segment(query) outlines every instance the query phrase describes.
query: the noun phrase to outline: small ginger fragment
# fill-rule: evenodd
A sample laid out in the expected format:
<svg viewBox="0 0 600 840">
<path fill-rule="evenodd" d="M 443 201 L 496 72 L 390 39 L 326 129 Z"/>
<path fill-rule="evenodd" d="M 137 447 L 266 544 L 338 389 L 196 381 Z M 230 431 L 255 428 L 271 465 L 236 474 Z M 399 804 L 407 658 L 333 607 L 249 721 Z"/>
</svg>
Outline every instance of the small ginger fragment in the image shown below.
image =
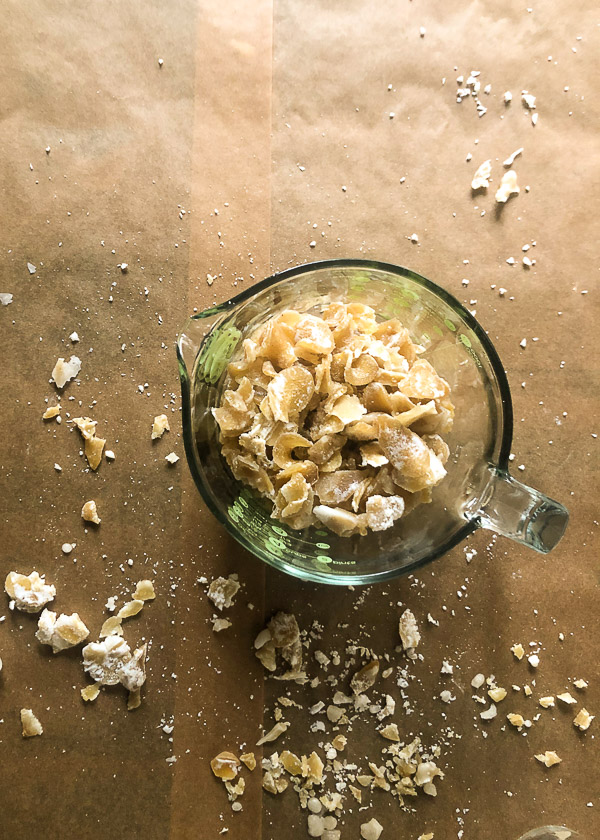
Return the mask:
<svg viewBox="0 0 600 840">
<path fill-rule="evenodd" d="M 279 721 L 265 735 L 257 741 L 256 746 L 260 746 L 266 743 L 272 742 L 276 740 L 289 728 L 290 724 L 289 722 Z"/>
<path fill-rule="evenodd" d="M 92 684 L 84 687 L 80 691 L 82 699 L 87 702 L 94 701 L 98 696 L 100 692 L 100 686 L 97 684 Z"/>
<path fill-rule="evenodd" d="M 525 684 L 523 688 L 524 688 L 524 692 L 525 696 L 531 696 L 533 692 L 531 688 L 528 684 Z"/>
<path fill-rule="evenodd" d="M 212 772 L 218 778 L 224 781 L 231 781 L 236 778 L 240 767 L 240 762 L 236 756 L 232 753 L 224 750 L 211 760 L 210 764 Z"/>
<path fill-rule="evenodd" d="M 66 383 L 74 378 L 79 374 L 81 367 L 81 361 L 77 356 L 72 355 L 67 363 L 63 357 L 59 357 L 52 371 L 51 378 L 57 388 L 62 389 Z"/>
<path fill-rule="evenodd" d="M 121 619 L 130 617 L 138 614 L 142 609 L 144 605 L 144 601 L 140 600 L 133 600 L 123 605 L 117 614 L 117 618 Z"/>
<path fill-rule="evenodd" d="M 101 463 L 103 450 L 107 440 L 94 436 L 85 440 L 84 447 L 84 452 L 90 468 L 95 471 Z"/>
<path fill-rule="evenodd" d="M 300 758 L 296 755 L 288 750 L 284 750 L 280 755 L 280 761 L 284 768 L 290 775 L 297 776 L 301 776 L 302 768 L 302 763 Z"/>
<path fill-rule="evenodd" d="M 42 415 L 42 419 L 46 420 L 56 418 L 60 413 L 61 409 L 61 405 L 55 405 L 47 408 Z"/>
<path fill-rule="evenodd" d="M 491 689 L 487 692 L 489 697 L 495 702 L 499 702 L 506 698 L 508 692 L 504 688 L 496 687 Z"/>
<path fill-rule="evenodd" d="M 385 727 L 380 730 L 381 735 L 388 740 L 395 742 L 399 742 L 400 739 L 397 724 L 392 723 L 385 726 Z"/>
<path fill-rule="evenodd" d="M 213 616 L 211 620 L 213 632 L 218 633 L 223 631 L 227 629 L 232 626 L 232 622 L 230 620 Z"/>
<path fill-rule="evenodd" d="M 360 835 L 363 840 L 379 840 L 380 837 L 383 831 L 383 826 L 373 817 L 369 822 L 361 824 L 360 829 Z"/>
<path fill-rule="evenodd" d="M 40 576 L 38 572 L 34 571 L 27 576 L 16 572 L 9 572 L 5 581 L 5 591 L 14 602 L 15 607 L 19 610 L 30 613 L 38 612 L 56 596 L 56 588 L 51 584 L 46 584 L 44 575 Z"/>
<path fill-rule="evenodd" d="M 128 692 L 127 707 L 128 711 L 134 710 L 140 707 L 141 703 L 141 690 L 138 688 Z"/>
<path fill-rule="evenodd" d="M 543 764 L 548 768 L 549 768 L 561 762 L 562 760 L 555 751 L 546 751 L 542 754 L 536 754 L 535 757 L 539 762 Z"/>
<path fill-rule="evenodd" d="M 101 520 L 98 514 L 96 502 L 93 500 L 85 502 L 82 508 L 81 515 L 84 520 L 96 524 L 100 524 Z"/>
<path fill-rule="evenodd" d="M 540 706 L 547 709 L 555 706 L 555 701 L 554 696 L 546 696 L 540 698 L 538 702 Z"/>
<path fill-rule="evenodd" d="M 585 689 L 588 687 L 588 683 L 583 679 L 579 678 L 581 679 L 576 679 L 573 684 L 577 688 L 581 690 Z"/>
<path fill-rule="evenodd" d="M 338 734 L 333 738 L 332 742 L 332 746 L 339 752 L 343 751 L 347 744 L 347 739 L 345 735 Z"/>
<path fill-rule="evenodd" d="M 36 637 L 42 644 L 51 646 L 54 654 L 83 642 L 89 635 L 89 630 L 76 612 L 70 615 L 62 614 L 57 618 L 57 613 L 45 608 L 39 619 Z"/>
<path fill-rule="evenodd" d="M 492 172 L 491 159 L 485 161 L 479 166 L 474 175 L 471 184 L 471 188 L 474 192 L 480 189 L 487 189 L 489 186 L 489 180 Z"/>
<path fill-rule="evenodd" d="M 519 193 L 520 189 L 517 183 L 517 173 L 511 169 L 503 174 L 500 184 L 495 195 L 495 199 L 497 203 L 506 203 L 511 196 Z"/>
<path fill-rule="evenodd" d="M 85 441 L 89 440 L 94 437 L 97 424 L 97 422 L 88 417 L 75 417 L 72 421 L 79 431 Z"/>
<path fill-rule="evenodd" d="M 585 708 L 582 708 L 574 719 L 573 724 L 581 731 L 586 731 L 589 727 L 595 716 L 590 714 Z"/>
<path fill-rule="evenodd" d="M 520 729 L 525 724 L 525 720 L 521 714 L 515 713 L 511 713 L 506 716 L 510 724 L 515 727 Z"/>
<path fill-rule="evenodd" d="M 569 692 L 564 692 L 556 695 L 557 699 L 568 705 L 575 704 L 578 702 Z"/>
<path fill-rule="evenodd" d="M 233 599 L 237 593 L 240 587 L 239 581 L 237 579 L 237 575 L 231 575 L 227 578 L 219 577 L 215 579 L 210 583 L 207 595 L 217 609 L 221 610 L 233 606 Z"/>
<path fill-rule="evenodd" d="M 399 620 L 399 633 L 404 650 L 410 658 L 416 657 L 415 650 L 420 641 L 421 637 L 415 617 L 410 609 L 406 609 L 401 616 Z"/>
<path fill-rule="evenodd" d="M 369 662 L 357 671 L 353 676 L 350 682 L 350 686 L 354 694 L 358 696 L 368 690 L 375 682 L 379 673 L 380 665 L 379 660 L 375 659 Z"/>
<path fill-rule="evenodd" d="M 519 643 L 515 643 L 511 648 L 511 651 L 518 660 L 522 659 L 525 653 L 523 645 Z"/>
<path fill-rule="evenodd" d="M 151 436 L 151 439 L 154 440 L 161 438 L 165 431 L 170 431 L 170 427 L 167 415 L 166 414 L 156 415 L 153 421 Z"/>
<path fill-rule="evenodd" d="M 255 754 L 252 752 L 248 753 L 245 753 L 240 756 L 240 761 L 252 772 L 256 767 L 257 762 L 256 761 Z"/>
<path fill-rule="evenodd" d="M 122 619 L 117 616 L 111 616 L 105 620 L 99 634 L 99 638 L 104 638 L 108 636 L 115 635 L 123 636 L 122 623 Z"/>
<path fill-rule="evenodd" d="M 40 722 L 31 709 L 22 708 L 20 713 L 22 728 L 22 736 L 25 738 L 37 736 L 43 734 L 43 728 Z"/>
<path fill-rule="evenodd" d="M 151 580 L 144 579 L 137 583 L 135 591 L 133 595 L 133 599 L 139 601 L 145 601 L 154 599 L 156 596 L 153 584 Z"/>
</svg>

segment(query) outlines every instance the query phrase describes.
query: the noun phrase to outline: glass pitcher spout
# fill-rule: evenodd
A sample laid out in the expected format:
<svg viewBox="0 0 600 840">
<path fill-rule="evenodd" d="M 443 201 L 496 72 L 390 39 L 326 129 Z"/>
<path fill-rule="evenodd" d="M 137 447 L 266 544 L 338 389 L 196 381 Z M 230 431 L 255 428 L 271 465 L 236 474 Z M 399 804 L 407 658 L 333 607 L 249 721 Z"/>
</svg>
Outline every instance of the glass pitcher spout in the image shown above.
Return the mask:
<svg viewBox="0 0 600 840">
<path fill-rule="evenodd" d="M 558 544 L 566 529 L 569 518 L 568 512 L 563 505 L 538 491 L 518 481 L 505 470 L 490 465 L 488 483 L 477 510 L 472 512 L 470 518 L 475 518 L 480 526 L 527 546 L 540 553 L 548 553 Z"/>
</svg>

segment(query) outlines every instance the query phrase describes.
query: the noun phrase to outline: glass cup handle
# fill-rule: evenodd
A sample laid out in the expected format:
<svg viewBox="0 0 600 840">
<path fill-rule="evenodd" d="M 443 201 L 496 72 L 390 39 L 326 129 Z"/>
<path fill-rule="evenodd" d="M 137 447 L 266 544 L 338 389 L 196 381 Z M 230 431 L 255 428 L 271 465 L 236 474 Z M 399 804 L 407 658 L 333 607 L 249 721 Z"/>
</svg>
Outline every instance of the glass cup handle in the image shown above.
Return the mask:
<svg viewBox="0 0 600 840">
<path fill-rule="evenodd" d="M 548 553 L 557 545 L 564 533 L 570 516 L 563 505 L 513 478 L 508 472 L 495 467 L 490 467 L 490 478 L 483 500 L 475 516 L 481 526 L 529 547 L 541 553 Z"/>
</svg>

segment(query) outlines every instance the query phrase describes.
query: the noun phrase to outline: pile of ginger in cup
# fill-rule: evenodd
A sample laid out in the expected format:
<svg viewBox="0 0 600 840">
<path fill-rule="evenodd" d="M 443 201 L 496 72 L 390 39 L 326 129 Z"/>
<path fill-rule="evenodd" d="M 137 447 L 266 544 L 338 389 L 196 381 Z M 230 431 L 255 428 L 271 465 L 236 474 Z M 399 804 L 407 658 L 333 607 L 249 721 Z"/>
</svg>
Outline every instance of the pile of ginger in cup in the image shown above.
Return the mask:
<svg viewBox="0 0 600 840">
<path fill-rule="evenodd" d="M 242 354 L 228 366 L 221 404 L 212 411 L 219 427 L 222 452 L 235 478 L 255 489 L 273 503 L 272 517 L 297 530 L 322 525 L 341 536 L 386 530 L 414 507 L 431 501 L 432 488 L 445 478 L 449 448 L 442 436 L 452 428 L 454 410 L 449 385 L 421 355 L 425 349 L 411 341 L 408 330 L 396 319 L 378 321 L 374 309 L 362 303 L 331 303 L 319 316 L 288 309 L 261 324 L 242 342 Z"/>
</svg>

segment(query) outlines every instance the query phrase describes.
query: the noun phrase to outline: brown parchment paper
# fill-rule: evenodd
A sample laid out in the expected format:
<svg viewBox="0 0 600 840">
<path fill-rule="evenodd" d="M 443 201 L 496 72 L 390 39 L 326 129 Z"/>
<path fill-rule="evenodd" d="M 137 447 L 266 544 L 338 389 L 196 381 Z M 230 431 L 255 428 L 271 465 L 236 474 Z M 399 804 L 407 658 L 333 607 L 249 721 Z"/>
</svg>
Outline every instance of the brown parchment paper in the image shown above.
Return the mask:
<svg viewBox="0 0 600 840">
<path fill-rule="evenodd" d="M 50 655 L 34 639 L 35 617 L 0 609 L 0 751 L 0 836 L 10 838 L 219 838 L 305 838 L 307 821 L 291 791 L 276 799 L 261 791 L 259 773 L 248 774 L 242 812 L 234 815 L 207 763 L 221 748 L 241 751 L 272 725 L 272 707 L 283 686 L 265 680 L 251 649 L 253 637 L 276 608 L 293 610 L 302 626 L 323 625 L 320 650 L 342 652 L 348 639 L 393 653 L 399 609 L 410 605 L 423 628 L 423 661 L 412 666 L 407 695 L 414 714 L 403 714 L 399 687 L 397 721 L 404 737 L 419 732 L 430 743 L 449 730 L 440 763 L 446 773 L 435 800 L 421 796 L 408 814 L 383 794 L 368 796 L 364 812 L 348 802 L 341 837 L 359 837 L 359 824 L 376 815 L 387 837 L 514 838 L 538 824 L 565 823 L 591 839 L 599 833 L 596 721 L 584 736 L 572 728 L 572 708 L 545 711 L 526 736 L 502 729 L 507 711 L 536 715 L 535 696 L 563 691 L 575 676 L 591 681 L 578 703 L 598 712 L 597 527 L 597 334 L 598 33 L 594 4 L 547 2 L 529 10 L 520 4 L 405 2 L 189 2 L 8 3 L 0 9 L 3 39 L 0 291 L 14 294 L 13 303 L 0 309 L 4 377 L 0 455 L 1 571 L 38 569 L 57 585 L 56 609 L 79 612 L 97 634 L 110 594 L 124 600 L 139 578 L 152 576 L 159 597 L 125 627 L 129 642 L 151 641 L 143 706 L 127 714 L 122 693 L 111 689 L 84 707 L 79 652 Z M 180 405 L 173 339 L 187 315 L 281 268 L 314 258 L 364 256 L 408 265 L 446 287 L 474 310 L 503 358 L 514 394 L 516 475 L 567 504 L 572 520 L 560 547 L 545 558 L 483 532 L 455 551 L 413 577 L 358 592 L 315 588 L 265 569 L 224 534 L 202 504 L 186 469 L 178 417 Z M 500 686 L 536 681 L 533 700 L 509 694 L 484 737 L 469 682 L 476 672 L 495 675 Z M 235 572 L 243 583 L 228 631 L 214 637 L 202 579 Z M 117 459 L 88 474 L 66 414 L 92 414 Z M 80 356 L 81 376 L 63 390 L 63 424 L 39 419 L 57 393 L 48 380 L 57 356 Z M 516 165 L 522 192 L 497 215 L 492 198 L 504 158 L 523 145 Z M 328 737 L 309 734 L 307 713 L 290 710 L 291 729 L 273 748 L 311 749 Z M 378 754 L 382 742 L 370 723 L 353 728 L 346 755 L 359 763 Z M 472 99 L 456 104 L 456 77 L 479 69 L 487 113 L 479 119 Z M 537 673 L 515 662 L 508 648 L 517 640 L 542 646 Z M 31 706 L 46 729 L 42 738 L 21 739 L 18 710 Z M 471 174 L 490 157 L 495 181 L 487 195 L 471 196 Z M 442 659 L 454 663 L 453 704 L 440 703 Z M 78 511 L 88 497 L 96 499 L 103 523 L 84 530 Z M 325 684 L 289 690 L 305 707 L 329 695 Z M 153 445 L 149 438 L 152 417 L 167 411 L 172 431 Z M 555 748 L 564 761 L 547 772 L 532 757 Z M 537 96 L 538 126 L 519 102 L 524 88 Z M 522 246 L 531 243 L 532 269 L 521 268 Z M 182 458 L 172 469 L 163 460 L 171 450 Z M 61 554 L 62 542 L 76 542 L 72 555 Z M 441 625 L 427 626 L 428 611 Z"/>
</svg>

